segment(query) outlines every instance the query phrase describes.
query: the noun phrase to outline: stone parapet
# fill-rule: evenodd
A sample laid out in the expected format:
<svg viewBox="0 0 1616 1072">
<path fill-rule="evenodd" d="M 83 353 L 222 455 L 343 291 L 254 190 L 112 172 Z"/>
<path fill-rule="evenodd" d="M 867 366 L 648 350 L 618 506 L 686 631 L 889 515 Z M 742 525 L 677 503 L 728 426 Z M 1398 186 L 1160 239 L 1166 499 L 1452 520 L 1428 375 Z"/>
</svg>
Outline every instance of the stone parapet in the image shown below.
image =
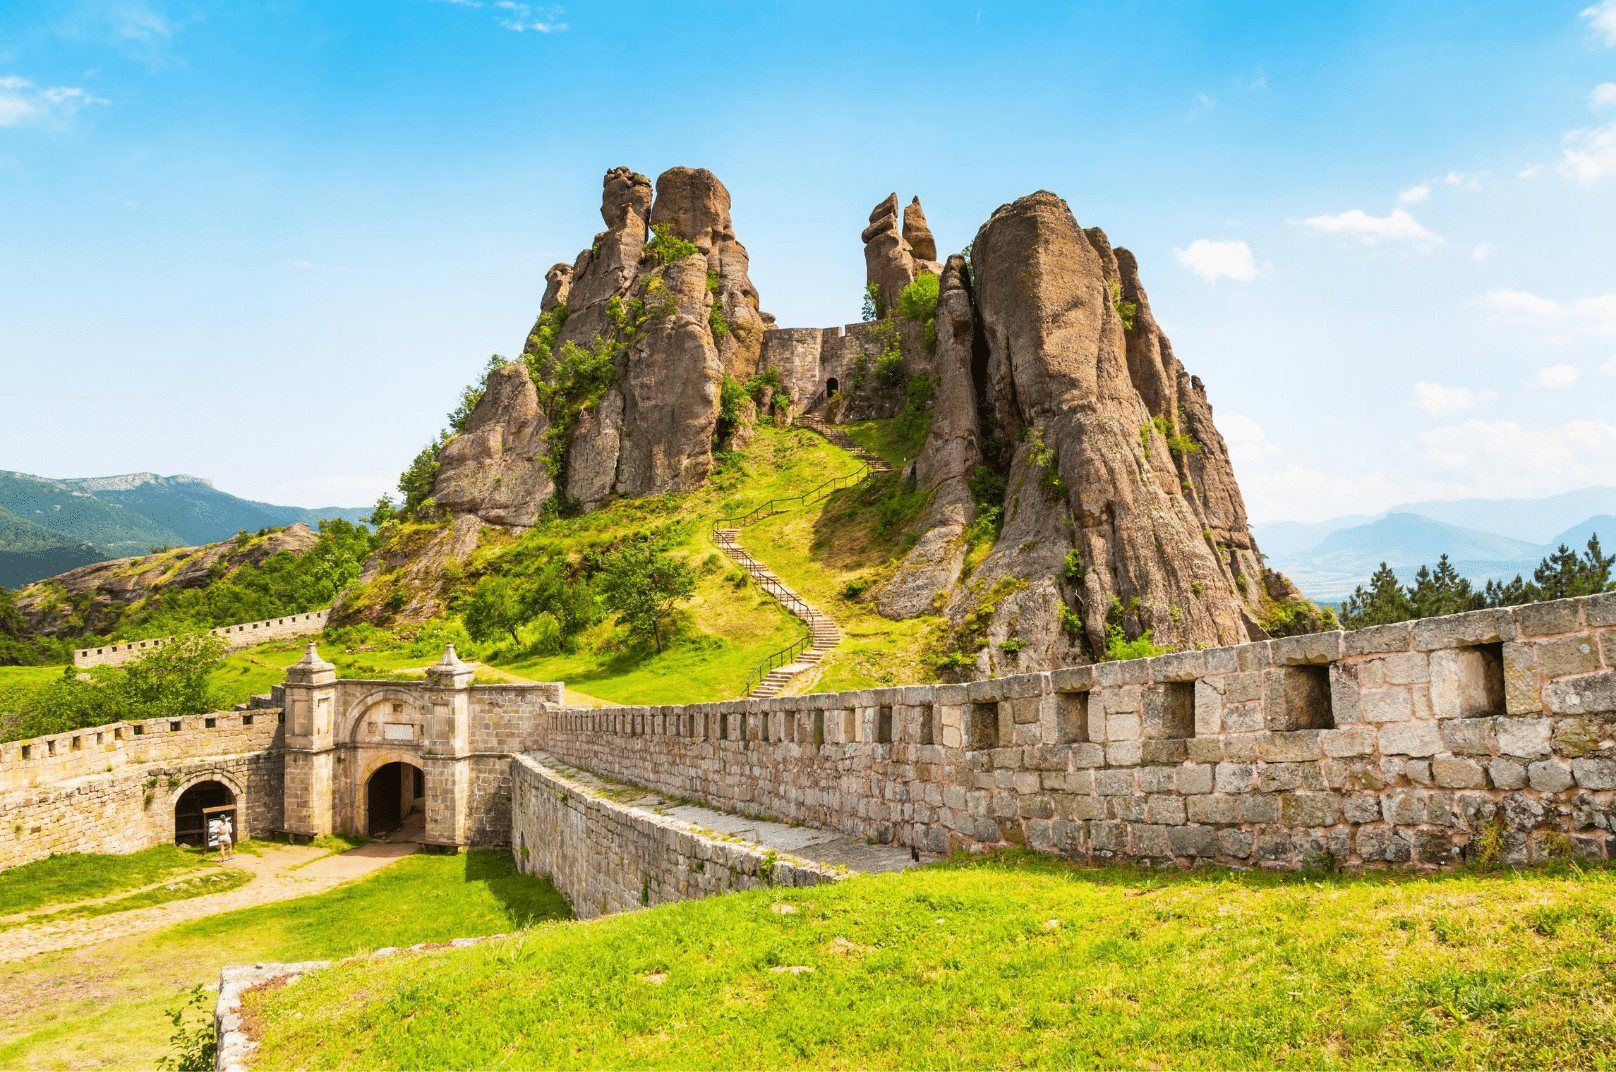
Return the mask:
<svg viewBox="0 0 1616 1072">
<path fill-rule="evenodd" d="M 330 612 L 329 608 L 259 621 L 222 626 L 208 631 L 211 635 L 222 637 L 231 648 L 247 647 L 275 639 L 316 634 L 324 629 Z M 120 665 L 173 641 L 175 637 L 162 637 L 73 650 L 72 665 L 83 668 Z"/>
<path fill-rule="evenodd" d="M 557 759 L 666 793 L 931 851 L 980 850 L 1019 844 L 1068 856 L 1282 867 L 1327 861 L 1349 866 L 1442 866 L 1476 855 L 1517 863 L 1560 855 L 1611 857 L 1616 805 L 1616 594 L 1465 614 L 1351 633 L 1334 632 L 953 685 L 919 686 L 682 706 L 559 710 L 545 717 L 544 748 Z"/>
</svg>

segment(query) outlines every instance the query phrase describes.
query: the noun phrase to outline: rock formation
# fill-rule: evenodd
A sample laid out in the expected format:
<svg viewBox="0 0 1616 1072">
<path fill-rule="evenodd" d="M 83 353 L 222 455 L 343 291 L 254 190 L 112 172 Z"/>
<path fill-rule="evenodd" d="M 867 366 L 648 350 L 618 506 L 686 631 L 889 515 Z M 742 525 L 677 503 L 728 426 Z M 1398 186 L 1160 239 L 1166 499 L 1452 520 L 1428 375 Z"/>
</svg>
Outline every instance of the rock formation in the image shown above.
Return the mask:
<svg viewBox="0 0 1616 1072">
<path fill-rule="evenodd" d="M 721 381 L 726 375 L 743 380 L 756 372 L 764 326 L 745 248 L 734 235 L 728 191 L 710 171 L 681 167 L 666 171 L 653 187 L 646 177 L 620 166 L 605 175 L 601 213 L 607 227 L 573 264 L 550 268 L 540 311 L 519 363 L 496 369 L 464 430 L 444 447 L 433 499 L 447 514 L 504 526 L 529 526 L 557 494 L 577 508 L 591 509 L 613 498 L 691 490 L 710 472 Z"/>
<path fill-rule="evenodd" d="M 1183 648 L 1233 644 L 1264 635 L 1258 625 L 1267 601 L 1296 595 L 1287 581 L 1265 571 L 1252 539 L 1223 440 L 1214 427 L 1203 384 L 1187 374 L 1151 315 L 1132 254 L 1112 248 L 1102 231 L 1080 228 L 1064 200 L 1042 191 L 1000 207 L 974 237 L 972 271 L 951 257 L 939 303 L 934 422 L 916 470 L 917 481 L 935 493 L 928 531 L 881 595 L 881 608 L 891 614 L 918 614 L 939 603 L 983 672 L 1057 665 L 1099 658 L 1113 633 Z M 962 533 L 979 506 L 968 479 L 979 457 L 1005 484 L 1002 533 L 978 566 L 965 577 Z"/>
<path fill-rule="evenodd" d="M 873 210 L 861 236 L 864 246 L 868 286 L 875 286 L 880 310 L 885 311 L 894 306 L 903 289 L 922 271 L 939 275 L 941 268 L 936 262 L 936 246 L 917 197 L 902 213 L 901 222 L 897 194 L 893 193 Z"/>
</svg>

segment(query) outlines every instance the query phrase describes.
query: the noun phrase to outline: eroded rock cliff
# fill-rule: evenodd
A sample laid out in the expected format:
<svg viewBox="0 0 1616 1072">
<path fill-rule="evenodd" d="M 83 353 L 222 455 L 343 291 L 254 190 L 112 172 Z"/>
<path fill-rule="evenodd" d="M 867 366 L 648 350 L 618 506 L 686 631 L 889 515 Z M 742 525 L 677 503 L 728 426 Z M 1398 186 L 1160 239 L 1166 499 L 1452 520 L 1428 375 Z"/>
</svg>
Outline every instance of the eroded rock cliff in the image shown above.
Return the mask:
<svg viewBox="0 0 1616 1072">
<path fill-rule="evenodd" d="M 1149 636 L 1156 644 L 1187 648 L 1232 644 L 1263 635 L 1259 624 L 1269 603 L 1296 595 L 1287 581 L 1265 571 L 1250 533 L 1238 487 L 1201 381 L 1187 374 L 1151 314 L 1133 255 L 1113 248 L 1101 230 L 1081 228 L 1063 199 L 1043 190 L 999 208 L 974 237 L 972 265 L 951 257 L 939 300 L 934 419 L 915 477 L 934 493 L 931 517 L 919 542 L 879 598 L 884 612 L 902 616 L 942 607 L 952 624 L 957 647 L 982 673 L 1099 659 L 1114 642 Z M 966 528 L 980 512 L 1002 510 L 1002 530 L 975 568 L 967 571 Z"/>
<path fill-rule="evenodd" d="M 557 496 L 572 508 L 591 509 L 617 496 L 641 496 L 693 489 L 711 470 L 722 378 L 744 379 L 755 372 L 765 326 L 745 249 L 734 233 L 728 191 L 710 171 L 679 167 L 663 173 L 655 183 L 624 167 L 605 175 L 601 212 L 606 228 L 572 265 L 559 264 L 550 269 L 538 319 L 524 347 L 523 360 L 494 370 L 463 431 L 444 446 L 433 498 L 448 516 L 513 527 L 531 525 Z"/>
</svg>

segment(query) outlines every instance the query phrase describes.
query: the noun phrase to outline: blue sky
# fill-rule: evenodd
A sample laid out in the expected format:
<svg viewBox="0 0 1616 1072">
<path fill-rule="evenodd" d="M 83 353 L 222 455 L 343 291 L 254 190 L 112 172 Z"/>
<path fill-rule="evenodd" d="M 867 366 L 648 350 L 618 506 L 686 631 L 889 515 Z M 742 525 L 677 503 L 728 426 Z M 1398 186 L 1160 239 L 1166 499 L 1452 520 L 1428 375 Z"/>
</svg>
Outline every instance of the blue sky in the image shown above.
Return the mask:
<svg viewBox="0 0 1616 1072">
<path fill-rule="evenodd" d="M 1188 368 L 1205 379 L 1255 519 L 1311 519 L 1422 498 L 1547 493 L 1616 479 L 1616 0 L 1517 3 L 1069 4 L 498 3 L 493 0 L 218 4 L 156 0 L 9 1 L 0 22 L 0 467 L 60 476 L 143 470 L 200 474 L 241 495 L 300 504 L 368 503 L 389 486 L 491 353 L 519 350 L 551 263 L 573 258 L 599 228 L 599 178 L 609 167 L 709 166 L 727 183 L 764 305 L 786 326 L 855 320 L 864 269 L 858 235 L 872 206 L 889 192 L 921 196 L 942 248 L 960 249 L 998 204 L 1043 187 L 1139 256 L 1154 309 Z"/>
</svg>

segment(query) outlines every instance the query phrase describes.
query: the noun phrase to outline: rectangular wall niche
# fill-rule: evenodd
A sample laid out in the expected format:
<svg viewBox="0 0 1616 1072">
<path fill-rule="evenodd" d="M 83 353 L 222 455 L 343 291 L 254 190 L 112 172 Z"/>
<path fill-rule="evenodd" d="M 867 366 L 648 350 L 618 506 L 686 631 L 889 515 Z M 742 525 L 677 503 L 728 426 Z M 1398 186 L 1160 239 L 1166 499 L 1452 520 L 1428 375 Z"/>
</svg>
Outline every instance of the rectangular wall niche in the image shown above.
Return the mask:
<svg viewBox="0 0 1616 1072">
<path fill-rule="evenodd" d="M 973 702 L 966 707 L 968 722 L 966 729 L 967 747 L 973 750 L 981 750 L 999 747 L 999 705 L 997 701 Z"/>
<path fill-rule="evenodd" d="M 1147 692 L 1142 732 L 1147 739 L 1187 739 L 1194 736 L 1194 681 L 1162 682 Z"/>
<path fill-rule="evenodd" d="M 893 708 L 889 705 L 882 705 L 877 708 L 876 716 L 875 737 L 876 743 L 889 744 L 893 742 Z"/>
<path fill-rule="evenodd" d="M 1265 727 L 1274 731 L 1335 728 L 1330 685 L 1330 665 L 1283 665 L 1273 669 L 1275 687 L 1267 698 Z"/>
<path fill-rule="evenodd" d="M 1057 741 L 1062 744 L 1085 743 L 1091 740 L 1089 725 L 1090 695 L 1088 691 L 1056 693 Z"/>
<path fill-rule="evenodd" d="M 1490 643 L 1457 649 L 1449 653 L 1453 663 L 1453 685 L 1457 700 L 1457 717 L 1475 717 L 1506 714 L 1503 650 L 1503 643 Z M 1433 656 L 1433 680 L 1439 676 L 1437 656 Z"/>
</svg>

